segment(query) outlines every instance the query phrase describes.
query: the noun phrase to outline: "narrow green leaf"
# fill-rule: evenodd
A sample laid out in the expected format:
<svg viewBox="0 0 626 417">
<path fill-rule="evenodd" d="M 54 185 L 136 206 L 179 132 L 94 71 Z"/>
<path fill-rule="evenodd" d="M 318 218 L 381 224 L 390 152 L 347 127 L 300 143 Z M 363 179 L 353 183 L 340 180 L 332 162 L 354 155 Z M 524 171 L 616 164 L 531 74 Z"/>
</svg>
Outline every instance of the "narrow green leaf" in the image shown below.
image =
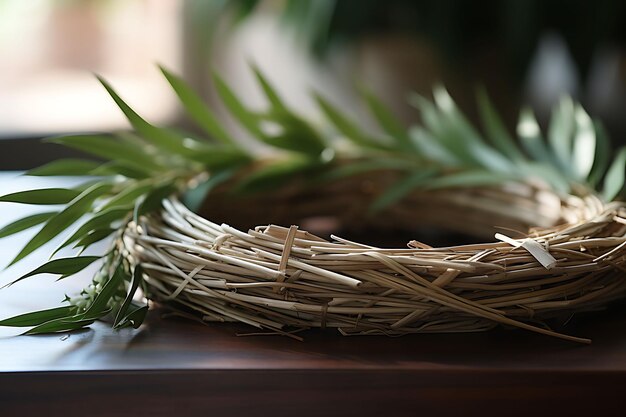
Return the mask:
<svg viewBox="0 0 626 417">
<path fill-rule="evenodd" d="M 178 190 L 173 183 L 166 183 L 153 189 L 152 191 L 145 195 L 145 198 L 138 202 L 135 218 L 139 216 L 153 212 L 159 209 L 162 205 L 162 200 L 176 194 Z"/>
<path fill-rule="evenodd" d="M 45 322 L 23 333 L 23 335 L 29 335 L 64 332 L 81 329 L 93 323 L 96 320 L 88 319 L 82 320 L 78 318 L 82 315 L 76 315 L 78 316 L 63 317 Z"/>
<path fill-rule="evenodd" d="M 365 134 L 344 114 L 328 101 L 316 93 L 315 98 L 326 117 L 330 120 L 340 133 L 347 139 L 360 146 L 379 149 L 386 149 L 384 145 L 379 143 L 374 139 Z"/>
<path fill-rule="evenodd" d="M 238 28 L 238 26 L 247 20 L 252 13 L 256 10 L 258 6 L 261 2 L 261 0 L 242 0 L 244 1 L 228 2 L 230 4 L 216 2 L 206 3 L 215 6 L 217 6 L 210 10 L 222 9 L 228 6 L 231 8 L 234 15 L 230 24 L 230 28 L 226 30 L 230 30 Z"/>
<path fill-rule="evenodd" d="M 455 167 L 463 165 L 462 160 L 439 141 L 434 138 L 431 133 L 420 127 L 413 127 L 409 132 L 411 140 L 419 151 L 419 153 L 431 161 L 438 162 L 446 166 L 450 166 Z"/>
<path fill-rule="evenodd" d="M 212 173 L 208 179 L 200 184 L 196 187 L 186 191 L 183 196 L 183 202 L 186 207 L 195 212 L 197 212 L 201 207 L 208 193 L 219 185 L 232 178 L 237 171 L 236 169 L 230 169 Z"/>
<path fill-rule="evenodd" d="M 471 187 L 497 185 L 519 179 L 517 176 L 501 173 L 495 173 L 491 171 L 484 171 L 479 170 L 475 171 L 465 171 L 447 175 L 433 179 L 423 186 L 428 189 L 452 188 L 459 187 Z"/>
<path fill-rule="evenodd" d="M 420 113 L 422 123 L 428 130 L 437 135 L 441 135 L 443 126 L 442 125 L 442 120 L 439 111 L 431 101 L 421 95 L 414 93 L 409 95 L 408 101 L 411 106 L 417 109 Z"/>
<path fill-rule="evenodd" d="M 516 169 L 511 161 L 508 160 L 495 150 L 485 145 L 474 145 L 469 147 L 469 152 L 473 159 L 478 162 L 480 166 L 491 170 L 498 173 L 511 173 Z"/>
<path fill-rule="evenodd" d="M 27 278 L 40 274 L 48 273 L 49 274 L 56 274 L 64 276 L 70 276 L 84 269 L 102 257 L 98 256 L 83 256 L 81 257 L 61 258 L 49 261 L 35 269 L 23 275 L 9 284 L 12 285 Z"/>
<path fill-rule="evenodd" d="M 115 270 L 112 275 L 95 298 L 94 300 L 84 313 L 84 318 L 92 319 L 96 319 L 102 316 L 107 311 L 109 302 L 123 284 L 125 280 L 130 281 L 130 278 L 124 269 L 122 262 L 119 262 Z"/>
<path fill-rule="evenodd" d="M 46 140 L 46 141 L 59 144 L 91 154 L 108 160 L 125 161 L 135 165 L 143 167 L 152 171 L 158 171 L 164 168 L 155 161 L 155 156 L 151 155 L 148 148 L 139 146 L 131 141 L 118 137 L 117 138 L 103 135 L 74 135 L 55 137 Z"/>
<path fill-rule="evenodd" d="M 274 111 L 283 112 L 288 112 L 287 108 L 282 101 L 274 88 L 265 76 L 257 65 L 251 63 L 250 66 L 255 74 L 256 78 L 264 93 L 266 97 L 270 103 Z"/>
<path fill-rule="evenodd" d="M 121 324 L 123 319 L 127 316 L 130 305 L 136 292 L 139 287 L 139 285 L 143 278 L 143 268 L 138 264 L 133 271 L 131 282 L 129 289 L 123 302 L 115 317 L 113 327 L 116 328 Z"/>
<path fill-rule="evenodd" d="M 102 206 L 97 209 L 99 213 L 107 211 L 114 208 L 125 208 L 134 204 L 134 203 L 140 196 L 145 194 L 155 187 L 154 180 L 148 178 L 147 180 L 132 182 L 121 191 L 115 195 Z"/>
<path fill-rule="evenodd" d="M 337 167 L 322 173 L 317 178 L 321 181 L 331 181 L 373 171 L 384 170 L 393 170 L 406 171 L 415 169 L 415 164 L 408 161 L 404 162 L 396 159 L 377 159 L 375 160 L 366 160 L 343 165 Z"/>
<path fill-rule="evenodd" d="M 11 193 L 0 197 L 0 202 L 8 202 L 43 205 L 62 204 L 66 204 L 78 196 L 80 192 L 76 190 L 61 188 L 49 188 L 47 189 L 38 189 Z"/>
<path fill-rule="evenodd" d="M 244 127 L 257 138 L 263 138 L 263 132 L 260 130 L 258 117 L 247 109 L 237 97 L 231 89 L 221 77 L 214 73 L 213 78 L 217 92 L 225 106 L 234 118 Z"/>
<path fill-rule="evenodd" d="M 415 149 L 412 144 L 406 129 L 387 106 L 374 94 L 369 90 L 363 86 L 361 89 L 361 93 L 365 100 L 371 113 L 376 119 L 378 123 L 385 132 L 396 141 L 401 148 L 411 151 Z"/>
<path fill-rule="evenodd" d="M 548 128 L 548 141 L 562 169 L 570 173 L 572 153 L 572 143 L 575 130 L 575 113 L 573 101 L 568 97 L 564 97 L 555 108 L 553 111 Z"/>
<path fill-rule="evenodd" d="M 76 306 L 64 306 L 55 308 L 33 312 L 23 314 L 2 320 L 0 320 L 0 326 L 15 327 L 24 327 L 37 326 L 49 321 L 72 315 L 76 310 Z"/>
<path fill-rule="evenodd" d="M 184 144 L 186 138 L 178 136 L 167 130 L 159 128 L 149 123 L 141 117 L 125 102 L 121 98 L 106 80 L 98 76 L 97 78 L 104 87 L 115 102 L 125 115 L 128 120 L 138 134 L 147 141 L 155 145 L 157 148 L 184 155 L 188 152 Z"/>
<path fill-rule="evenodd" d="M 212 138 L 214 138 L 226 144 L 233 144 L 234 141 L 224 128 L 215 115 L 203 101 L 194 91 L 191 87 L 180 78 L 161 66 L 159 68 L 177 95 L 191 118 Z"/>
<path fill-rule="evenodd" d="M 525 150 L 534 160 L 544 162 L 550 164 L 554 163 L 554 159 L 550 157 L 550 153 L 543 140 L 540 129 L 532 110 L 528 109 L 523 109 L 520 113 L 517 129 L 517 133 Z"/>
<path fill-rule="evenodd" d="M 120 175 L 132 179 L 141 179 L 148 178 L 154 175 L 153 171 L 137 164 L 132 164 L 126 161 L 116 160 L 118 161 L 110 161 L 100 165 L 95 168 L 88 173 L 89 175 L 100 176 L 109 176 Z"/>
<path fill-rule="evenodd" d="M 60 250 L 68 246 L 72 243 L 85 237 L 94 230 L 108 227 L 114 222 L 122 219 L 131 212 L 131 205 L 129 204 L 125 207 L 115 206 L 99 212 L 95 214 L 85 222 L 71 235 L 53 252 L 53 256 Z"/>
<path fill-rule="evenodd" d="M 188 158 L 201 163 L 210 170 L 217 170 L 240 165 L 250 162 L 251 159 L 249 155 L 239 148 L 232 146 L 213 146 L 209 147 L 205 147 L 194 152 L 189 155 Z"/>
<path fill-rule="evenodd" d="M 611 201 L 619 195 L 624 186 L 626 171 L 626 147 L 622 147 L 613 161 L 608 170 L 605 177 L 602 195 L 605 201 Z"/>
<path fill-rule="evenodd" d="M 282 185 L 296 176 L 311 172 L 320 167 L 320 163 L 316 160 L 309 158 L 295 156 L 287 160 L 276 162 L 255 171 L 241 180 L 234 189 L 235 192 L 242 193 L 250 193 L 263 191 L 277 187 Z"/>
<path fill-rule="evenodd" d="M 442 162 L 452 159 L 444 155 L 452 155 L 455 162 L 454 165 L 473 166 L 477 166 L 478 164 L 468 151 L 468 146 L 464 138 L 460 138 L 451 131 L 443 116 L 433 103 L 421 96 L 416 94 L 412 94 L 409 99 L 410 104 L 420 111 L 421 118 L 426 130 L 422 129 L 413 129 L 414 143 L 422 145 L 421 150 L 431 156 L 435 156 L 437 160 Z"/>
<path fill-rule="evenodd" d="M 6 237 L 35 226 L 40 224 L 46 221 L 56 214 L 58 212 L 45 212 L 36 214 L 22 218 L 3 227 L 0 231 L 0 238 Z"/>
<path fill-rule="evenodd" d="M 145 319 L 148 311 L 148 305 L 139 306 L 135 306 L 133 303 L 133 307 L 127 315 L 121 319 L 120 323 L 114 329 L 119 329 L 127 327 L 131 327 L 135 329 L 139 328 Z"/>
<path fill-rule="evenodd" d="M 601 122 L 597 120 L 593 120 L 596 139 L 596 146 L 593 166 L 588 178 L 588 182 L 593 186 L 596 186 L 602 179 L 609 165 L 611 156 L 611 145 L 606 130 Z"/>
<path fill-rule="evenodd" d="M 522 153 L 518 148 L 514 140 L 505 127 L 501 119 L 490 100 L 484 88 L 479 90 L 477 95 L 478 107 L 481 119 L 488 138 L 495 147 L 503 154 L 514 161 L 519 161 L 525 159 Z"/>
<path fill-rule="evenodd" d="M 556 191 L 564 194 L 569 192 L 571 188 L 569 179 L 560 172 L 556 166 L 540 162 L 527 162 L 520 167 L 522 174 L 527 178 L 533 178 L 544 182 L 550 186 Z"/>
<path fill-rule="evenodd" d="M 452 131 L 458 135 L 462 143 L 464 142 L 472 146 L 480 145 L 484 145 L 484 141 L 476 130 L 465 117 L 458 108 L 456 104 L 446 89 L 442 86 L 436 86 L 433 90 L 433 94 L 434 100 L 441 117 L 444 122 Z"/>
<path fill-rule="evenodd" d="M 34 236 L 11 262 L 8 266 L 12 265 L 43 245 L 56 236 L 76 221 L 90 209 L 92 204 L 96 199 L 110 190 L 112 185 L 108 183 L 98 183 L 84 191 L 71 202 L 66 208 L 49 219 L 41 230 Z"/>
<path fill-rule="evenodd" d="M 84 182 L 72 188 L 73 190 L 77 190 L 81 193 L 97 184 L 101 184 L 101 183 L 109 181 L 108 179 L 96 178 L 95 179 L 91 179 Z"/>
<path fill-rule="evenodd" d="M 578 179 L 583 181 L 587 179 L 590 173 L 594 163 L 594 159 L 596 152 L 596 135 L 592 120 L 590 117 L 580 105 L 577 105 L 575 109 L 575 115 L 576 131 L 573 144 L 572 157 L 572 163 Z"/>
<path fill-rule="evenodd" d="M 112 234 L 118 230 L 111 228 L 105 228 L 103 229 L 98 229 L 94 230 L 84 237 L 77 242 L 74 246 L 74 248 L 79 248 L 85 249 L 91 245 L 104 239 L 108 237 Z"/>
<path fill-rule="evenodd" d="M 316 131 L 304 120 L 290 113 L 274 112 L 270 119 L 278 124 L 280 132 L 276 134 L 266 134 L 263 139 L 264 142 L 276 147 L 309 155 L 312 157 L 318 157 L 326 148 L 325 143 Z"/>
<path fill-rule="evenodd" d="M 476 130 L 462 114 L 449 94 L 443 87 L 436 87 L 433 92 L 434 97 L 439 113 L 439 129 L 441 138 L 446 138 L 444 142 L 451 148 L 456 148 L 459 155 L 463 155 L 467 160 L 469 165 L 482 167 L 497 172 L 513 172 L 513 163 L 492 147 L 486 145 L 483 139 Z"/>
<path fill-rule="evenodd" d="M 32 176 L 78 176 L 89 175 L 91 171 L 98 166 L 97 162 L 78 159 L 58 159 L 60 160 L 53 161 L 40 167 L 32 169 L 26 172 L 25 175 Z"/>
<path fill-rule="evenodd" d="M 370 212 L 377 212 L 392 205 L 407 196 L 418 187 L 423 185 L 430 181 L 436 172 L 433 168 L 428 170 L 418 171 L 411 174 L 403 179 L 396 182 L 384 192 L 374 200 L 370 207 Z"/>
</svg>

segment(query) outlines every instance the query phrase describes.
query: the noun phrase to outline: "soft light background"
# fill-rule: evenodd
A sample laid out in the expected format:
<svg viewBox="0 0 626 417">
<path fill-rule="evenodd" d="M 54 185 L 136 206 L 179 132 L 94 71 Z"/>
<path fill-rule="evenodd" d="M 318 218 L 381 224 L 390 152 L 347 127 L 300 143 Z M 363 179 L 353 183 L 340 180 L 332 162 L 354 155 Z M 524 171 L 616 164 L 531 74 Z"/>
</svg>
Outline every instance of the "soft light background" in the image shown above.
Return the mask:
<svg viewBox="0 0 626 417">
<path fill-rule="evenodd" d="M 626 103 L 626 37 L 623 22 L 626 12 L 623 2 L 615 0 L 581 1 L 488 1 L 446 0 L 435 2 L 415 0 L 167 0 L 0 0 L 0 137 L 10 139 L 80 131 L 108 131 L 127 127 L 126 122 L 91 73 L 103 74 L 139 112 L 151 121 L 184 126 L 174 98 L 155 66 L 158 62 L 185 76 L 209 100 L 213 94 L 208 75 L 214 68 L 222 72 L 250 104 L 263 105 L 248 68 L 248 61 L 257 62 L 293 106 L 315 118 L 316 110 L 308 95 L 311 89 L 320 90 L 357 115 L 361 110 L 354 93 L 354 84 L 362 81 L 379 93 L 409 123 L 418 117 L 404 102 L 409 89 L 427 95 L 434 84 L 443 82 L 464 109 L 473 115 L 475 86 L 484 84 L 512 126 L 519 106 L 528 103 L 538 110 L 540 120 L 547 119 L 550 106 L 564 94 L 571 94 L 583 102 L 589 111 L 603 119 L 617 138 L 626 130 L 624 110 Z"/>
</svg>

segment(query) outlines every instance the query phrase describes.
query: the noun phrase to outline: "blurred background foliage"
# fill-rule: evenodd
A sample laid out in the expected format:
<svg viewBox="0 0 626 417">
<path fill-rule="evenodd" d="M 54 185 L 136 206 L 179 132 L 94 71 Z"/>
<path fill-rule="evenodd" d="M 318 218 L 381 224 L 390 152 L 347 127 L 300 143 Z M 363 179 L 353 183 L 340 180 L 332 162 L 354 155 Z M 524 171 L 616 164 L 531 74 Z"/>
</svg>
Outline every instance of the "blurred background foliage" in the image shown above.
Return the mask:
<svg viewBox="0 0 626 417">
<path fill-rule="evenodd" d="M 560 33 L 567 45 L 574 61 L 583 75 L 587 75 L 599 43 L 623 43 L 626 30 L 620 21 L 626 7 L 623 2 L 613 0 L 585 1 L 550 0 L 546 1 L 486 0 L 479 3 L 460 0 L 429 1 L 425 0 L 323 0 L 315 1 L 287 0 L 282 7 L 281 13 L 284 20 L 298 29 L 296 34 L 317 54 L 323 55 L 333 42 L 353 42 L 373 34 L 400 33 L 429 39 L 436 48 L 440 49 L 452 65 L 471 60 L 473 48 L 490 41 L 504 52 L 502 57 L 510 67 L 511 72 L 521 81 L 540 40 L 546 30 L 552 30 Z M 263 0 L 236 0 L 217 2 L 194 2 L 203 5 L 217 4 L 235 9 L 235 22 L 240 22 L 265 3 Z"/>
<path fill-rule="evenodd" d="M 355 86 L 363 83 L 383 98 L 406 124 L 420 121 L 418 113 L 405 104 L 408 91 L 429 95 L 435 85 L 443 83 L 470 118 L 476 118 L 476 87 L 484 86 L 512 130 L 520 105 L 534 106 L 540 123 L 546 124 L 552 107 L 566 93 L 580 101 L 592 115 L 603 120 L 615 142 L 624 143 L 626 128 L 626 32 L 626 3 L 616 0 L 524 0 L 446 0 L 434 1 L 410 0 L 133 0 L 0 0 L 0 135 L 4 149 L 0 167 L 6 169 L 28 168 L 56 156 L 42 148 L 33 148 L 28 140 L 51 134 L 115 130 L 128 127 L 91 73 L 104 75 L 139 112 L 155 123 L 191 129 L 160 76 L 155 63 L 162 63 L 187 79 L 208 101 L 216 101 L 210 73 L 217 69 L 249 105 L 260 105 L 263 99 L 248 65 L 252 61 L 264 71 L 289 104 L 314 119 L 319 111 L 310 96 L 312 90 L 320 91 L 367 126 L 362 106 L 356 99 Z M 233 133 L 245 142 L 245 133 L 232 126 Z"/>
</svg>

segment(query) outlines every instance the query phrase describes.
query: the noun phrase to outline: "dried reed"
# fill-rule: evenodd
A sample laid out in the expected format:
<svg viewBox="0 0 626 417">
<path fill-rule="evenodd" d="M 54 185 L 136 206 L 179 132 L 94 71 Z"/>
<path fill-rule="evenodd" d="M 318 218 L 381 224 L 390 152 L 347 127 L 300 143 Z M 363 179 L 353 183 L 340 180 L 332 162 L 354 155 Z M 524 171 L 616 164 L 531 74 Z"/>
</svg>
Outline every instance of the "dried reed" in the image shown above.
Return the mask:
<svg viewBox="0 0 626 417">
<path fill-rule="evenodd" d="M 549 329 L 544 319 L 596 309 L 625 295 L 626 205 L 616 202 L 605 204 L 593 196 L 559 196 L 526 184 L 513 184 L 508 186 L 469 190 L 457 189 L 418 192 L 388 210 L 390 215 L 378 216 L 381 224 L 413 221 L 417 218 L 470 233 L 486 229 L 493 233 L 493 224 L 513 224 L 515 229 L 525 228 L 528 232 L 521 238 L 511 239 L 503 229 L 495 242 L 436 248 L 413 240 L 405 249 L 383 249 L 333 236 L 330 242 L 296 227 L 260 226 L 245 232 L 224 224 L 216 224 L 191 211 L 175 198 L 164 200 L 163 212 L 130 223 L 124 235 L 123 244 L 128 260 L 143 265 L 149 298 L 161 301 L 174 301 L 195 311 L 206 321 L 235 321 L 295 337 L 289 331 L 295 328 L 337 328 L 343 335 L 366 334 L 400 335 L 423 332 L 469 332 L 486 330 L 498 325 L 512 326 L 572 341 L 588 343 L 587 339 L 562 334 Z M 290 206 L 284 212 L 319 209 L 315 201 L 300 198 L 300 207 Z M 335 185 L 338 199 L 347 185 Z M 528 229 L 534 223 L 543 226 Z"/>
</svg>

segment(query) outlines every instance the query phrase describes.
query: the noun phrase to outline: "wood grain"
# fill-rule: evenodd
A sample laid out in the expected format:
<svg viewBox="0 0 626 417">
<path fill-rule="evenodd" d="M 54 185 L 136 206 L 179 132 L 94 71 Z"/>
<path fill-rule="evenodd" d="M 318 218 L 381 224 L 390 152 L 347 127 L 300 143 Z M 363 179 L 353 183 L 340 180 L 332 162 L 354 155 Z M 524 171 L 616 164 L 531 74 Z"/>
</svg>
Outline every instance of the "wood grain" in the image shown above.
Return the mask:
<svg viewBox="0 0 626 417">
<path fill-rule="evenodd" d="M 344 338 L 333 332 L 305 332 L 305 343 L 274 336 L 244 337 L 234 335 L 250 329 L 231 325 L 204 326 L 177 319 L 162 319 L 158 311 L 152 311 L 146 324 L 137 331 L 114 332 L 101 323 L 86 331 L 74 334 L 67 338 L 57 335 L 10 338 L 0 339 L 0 415 L 36 415 L 43 411 L 52 415 L 80 415 L 89 409 L 89 415 L 112 415 L 120 412 L 144 415 L 178 415 L 177 407 L 182 407 L 188 415 L 382 415 L 450 415 L 514 415 L 545 414 L 547 410 L 572 415 L 623 415 L 626 384 L 626 337 L 623 332 L 626 316 L 621 308 L 619 313 L 595 315 L 570 322 L 571 330 L 595 338 L 592 346 L 581 346 L 518 331 L 498 330 L 490 333 L 457 335 L 417 335 L 394 339 L 382 337 Z"/>
<path fill-rule="evenodd" d="M 611 311 L 573 318 L 561 331 L 594 339 L 591 346 L 583 346 L 524 332 L 504 329 L 478 334 L 415 335 L 398 338 L 374 337 L 342 337 L 332 330 L 304 332 L 304 343 L 278 336 L 235 336 L 252 330 L 246 327 L 231 325 L 206 326 L 178 319 L 164 318 L 162 310 L 153 310 L 140 330 L 113 331 L 104 323 L 95 323 L 91 329 L 65 336 L 57 335 L 14 337 L 16 330 L 0 329 L 0 416 L 85 416 L 140 415 L 165 416 L 192 415 L 230 416 L 421 415 L 497 415 L 501 416 L 558 415 L 626 415 L 626 305 L 617 305 Z M 52 277 L 38 277 L 0 291 L 0 318 L 29 310 L 57 305 L 64 294 L 80 288 L 89 277 L 85 275 L 55 284 Z M 0 286 L 21 272 L 31 269 L 48 253 L 45 248 L 37 256 L 0 274 Z M 27 238 L 22 235 L 0 241 L 0 249 L 9 260 Z M 14 206 L 0 210 L 6 223 L 19 214 Z"/>
</svg>

